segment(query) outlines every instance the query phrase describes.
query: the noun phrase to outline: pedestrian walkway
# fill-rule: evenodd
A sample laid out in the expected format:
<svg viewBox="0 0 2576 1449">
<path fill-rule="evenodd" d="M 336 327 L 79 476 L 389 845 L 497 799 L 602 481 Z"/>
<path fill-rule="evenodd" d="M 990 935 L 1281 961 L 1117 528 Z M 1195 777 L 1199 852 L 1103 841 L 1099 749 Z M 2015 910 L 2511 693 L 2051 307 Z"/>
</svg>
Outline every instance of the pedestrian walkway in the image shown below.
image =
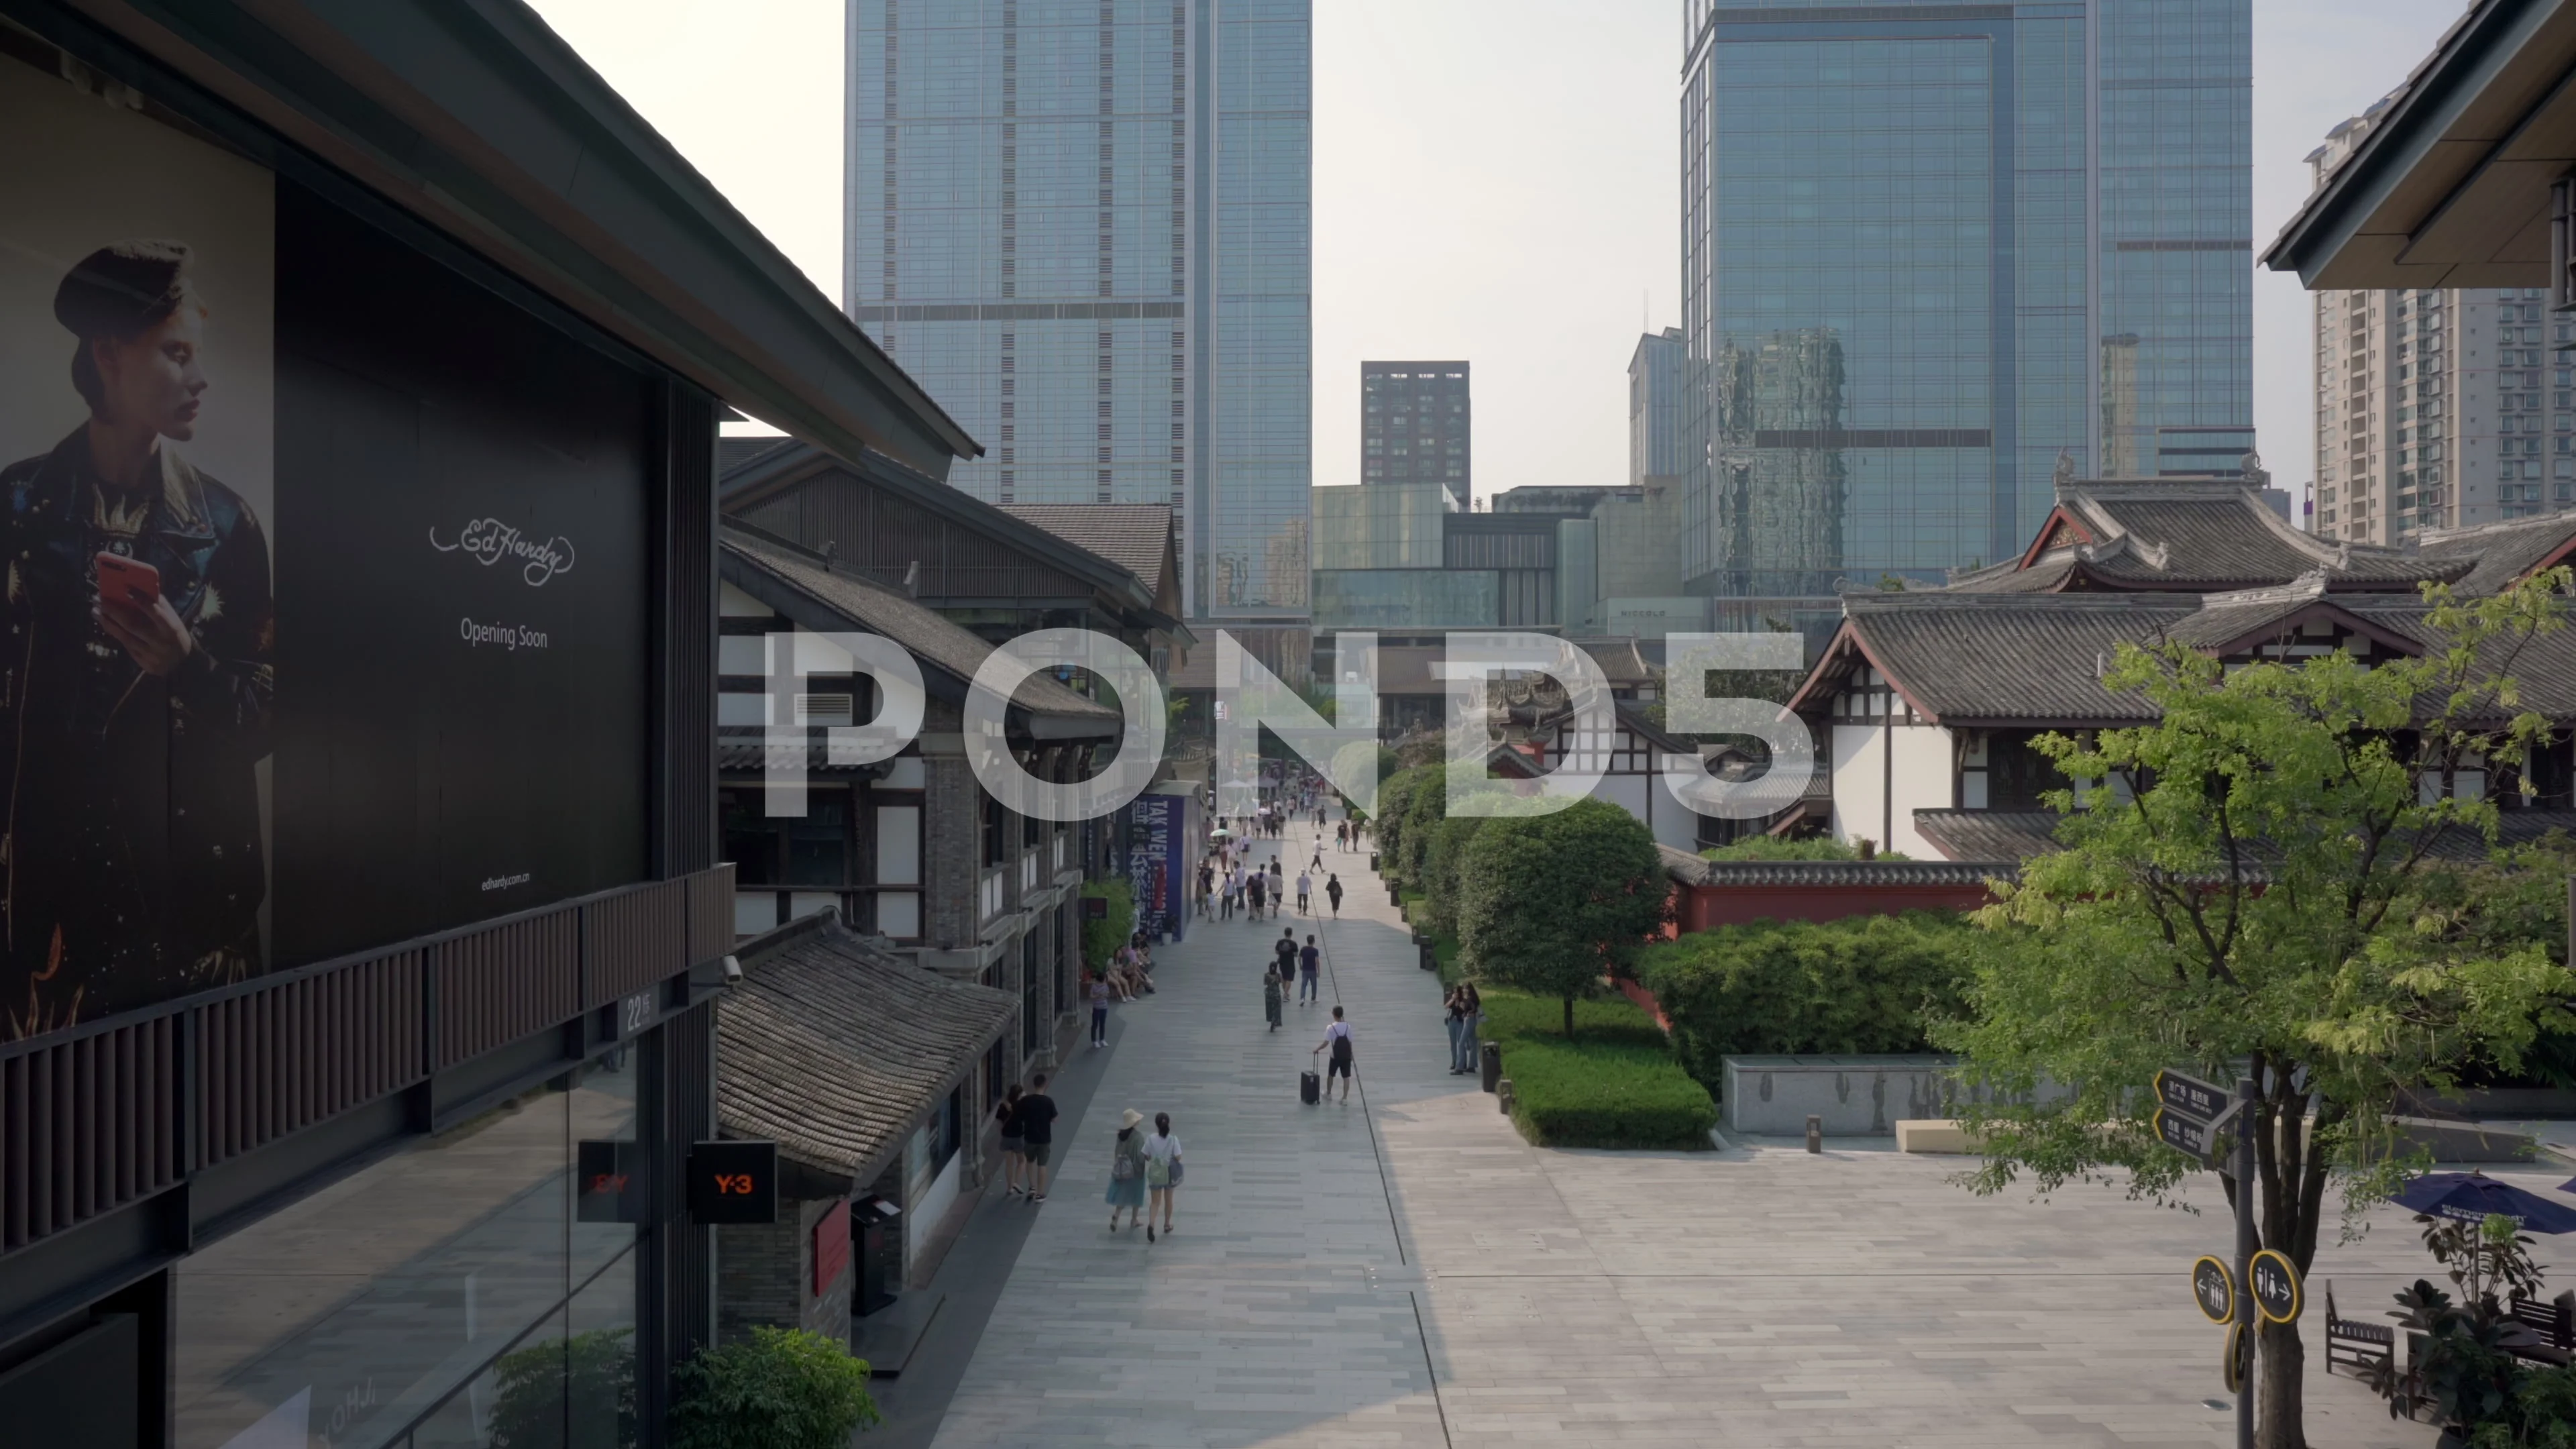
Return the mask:
<svg viewBox="0 0 2576 1449">
<path fill-rule="evenodd" d="M 1189 942 L 1158 952 L 1158 996 L 1123 1009 L 1092 1106 L 1060 1140 L 1058 1185 L 1029 1232 L 938 1431 L 935 1446 L 1518 1445 L 1943 1446 L 2225 1446 L 2233 1440 L 2218 1381 L 2219 1336 L 2190 1306 L 2188 1263 L 2228 1240 L 2214 1182 L 2200 1180 L 2199 1216 L 2128 1201 L 2115 1188 L 2073 1187 L 2044 1202 L 2019 1189 L 1979 1199 L 1949 1181 L 1964 1159 L 1899 1156 L 1882 1140 L 1835 1141 L 1816 1157 L 1785 1143 L 1700 1153 L 1549 1151 L 1525 1145 L 1471 1078 L 1449 1076 L 1439 992 L 1361 854 L 1340 854 L 1345 920 L 1316 929 L 1328 948 L 1327 1001 L 1345 1004 L 1358 1031 L 1360 1086 L 1349 1105 L 1300 1106 L 1295 1087 L 1328 1014 L 1291 1006 L 1279 1035 L 1263 1032 L 1259 978 L 1278 924 L 1195 923 Z M 1108 1161 L 1119 1110 L 1173 1112 L 1189 1160 L 1174 1239 L 1106 1233 Z M 2317 1449 L 2430 1449 L 2429 1428 L 2395 1421 L 2351 1379 L 2322 1374 L 2322 1292 L 2311 1288 L 2308 1438 Z M 2430 1270 L 2404 1212 L 2380 1211 L 2363 1242 L 2323 1248 L 2311 1284 L 2332 1278 L 2345 1311 L 2376 1318 L 2395 1289 Z"/>
<path fill-rule="evenodd" d="M 1275 922 L 1195 921 L 1185 942 L 1157 949 L 1156 996 L 1118 1009 L 1118 1039 L 1089 1111 L 1058 1147 L 1059 1174 L 948 1411 L 936 1445 L 1446 1445 L 1409 1269 L 1377 1143 L 1374 1115 L 1388 1102 L 1456 1089 L 1437 1019 L 1439 995 L 1361 855 L 1329 855 L 1349 892 L 1341 925 L 1284 910 Z M 1119 1111 L 1171 1112 L 1187 1153 L 1174 1235 L 1149 1247 L 1141 1230 L 1109 1235 L 1104 1195 Z M 1327 944 L 1323 1002 L 1286 1008 L 1280 1032 L 1265 1030 L 1260 979 L 1281 928 Z M 1296 1085 L 1337 1003 L 1355 1024 L 1360 1078 L 1348 1104 L 1301 1105 Z M 1280 857 L 1312 843 L 1292 830 Z"/>
</svg>

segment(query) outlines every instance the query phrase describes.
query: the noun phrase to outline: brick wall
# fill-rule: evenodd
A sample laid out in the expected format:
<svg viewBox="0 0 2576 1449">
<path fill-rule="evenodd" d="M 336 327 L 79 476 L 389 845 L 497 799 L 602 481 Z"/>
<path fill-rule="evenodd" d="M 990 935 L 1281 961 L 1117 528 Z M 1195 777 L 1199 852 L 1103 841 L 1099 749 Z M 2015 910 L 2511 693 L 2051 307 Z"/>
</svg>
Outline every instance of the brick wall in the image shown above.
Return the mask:
<svg viewBox="0 0 2576 1449">
<path fill-rule="evenodd" d="M 847 1211 L 848 1199 L 839 1197 L 823 1200 L 781 1200 L 778 1222 L 763 1226 L 732 1225 L 717 1228 L 717 1341 L 730 1342 L 744 1338 L 754 1325 L 804 1329 L 848 1341 L 854 1266 L 847 1266 L 819 1298 L 811 1292 L 813 1232 L 826 1213 Z"/>
</svg>

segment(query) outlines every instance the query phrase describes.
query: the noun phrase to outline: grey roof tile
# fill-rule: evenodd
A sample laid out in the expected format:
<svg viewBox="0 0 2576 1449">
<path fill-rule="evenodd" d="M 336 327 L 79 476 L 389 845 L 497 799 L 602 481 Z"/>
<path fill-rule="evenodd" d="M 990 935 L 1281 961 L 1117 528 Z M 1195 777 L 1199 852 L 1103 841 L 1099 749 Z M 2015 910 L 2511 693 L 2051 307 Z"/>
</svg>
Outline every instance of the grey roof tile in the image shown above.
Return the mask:
<svg viewBox="0 0 2576 1449">
<path fill-rule="evenodd" d="M 1009 993 L 945 977 L 902 960 L 883 939 L 857 936 L 830 915 L 791 924 L 736 951 L 745 975 L 718 1000 L 718 1123 L 730 1137 L 776 1140 L 781 1154 L 828 1173 L 865 1178 L 893 1158 L 920 1119 L 1010 1026 L 1018 1003 Z"/>
</svg>

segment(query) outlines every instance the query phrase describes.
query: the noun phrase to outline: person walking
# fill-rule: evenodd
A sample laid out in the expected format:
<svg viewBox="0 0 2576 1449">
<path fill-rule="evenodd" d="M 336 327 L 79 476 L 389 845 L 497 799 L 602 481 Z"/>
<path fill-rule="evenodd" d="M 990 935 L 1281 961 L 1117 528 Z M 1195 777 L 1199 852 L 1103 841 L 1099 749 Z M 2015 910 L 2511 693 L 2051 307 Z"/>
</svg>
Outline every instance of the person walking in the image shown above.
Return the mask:
<svg viewBox="0 0 2576 1449">
<path fill-rule="evenodd" d="M 1462 983 L 1451 988 L 1444 999 L 1443 1005 L 1445 1021 L 1451 1048 L 1450 1074 L 1457 1075 L 1463 1071 L 1460 1063 L 1466 1052 L 1462 1044 L 1463 1035 L 1468 1029 L 1465 987 Z"/>
<path fill-rule="evenodd" d="M 1032 1204 L 1045 1202 L 1052 1144 L 1052 1125 L 1059 1114 L 1057 1106 L 1045 1092 L 1048 1078 L 1044 1073 L 1034 1076 L 1030 1091 L 1020 1098 L 1017 1111 L 1026 1162 L 1024 1182 L 1028 1199 Z"/>
<path fill-rule="evenodd" d="M 1459 1074 L 1471 1075 L 1477 1072 L 1478 1035 L 1482 1018 L 1480 990 L 1471 980 L 1460 984 L 1462 1030 L 1457 1045 L 1455 1067 Z"/>
<path fill-rule="evenodd" d="M 1324 870 L 1323 849 L 1323 838 L 1319 831 L 1315 839 L 1308 868 L 1312 870 Z"/>
<path fill-rule="evenodd" d="M 1111 1209 L 1109 1227 L 1113 1233 L 1119 1230 L 1119 1212 L 1124 1208 L 1129 1214 L 1128 1229 L 1132 1230 L 1142 1219 L 1145 1197 L 1143 1141 L 1136 1130 L 1143 1120 L 1141 1115 L 1131 1108 L 1122 1112 L 1121 1125 L 1114 1143 L 1110 1178 L 1105 1197 Z"/>
<path fill-rule="evenodd" d="M 1347 850 L 1349 843 L 1349 822 L 1343 821 L 1335 823 L 1335 838 L 1337 850 Z"/>
<path fill-rule="evenodd" d="M 1309 872 L 1302 870 L 1296 878 L 1297 908 L 1301 916 L 1310 914 L 1310 900 L 1313 881 Z"/>
<path fill-rule="evenodd" d="M 1112 991 L 1106 972 L 1094 974 L 1089 988 L 1089 1001 L 1091 1009 L 1091 1046 L 1096 1049 L 1106 1047 L 1106 1030 Z"/>
<path fill-rule="evenodd" d="M 1281 938 L 1273 943 L 1274 967 L 1284 984 L 1294 977 L 1298 963 L 1298 951 L 1293 928 L 1284 929 Z"/>
<path fill-rule="evenodd" d="M 1275 1032 L 1284 1024 L 1282 1015 L 1286 986 L 1275 963 L 1265 969 L 1263 981 L 1263 996 L 1265 1015 L 1269 1030 Z"/>
<path fill-rule="evenodd" d="M 1025 1143 L 1018 1112 L 1024 1089 L 1014 1082 L 995 1106 L 993 1115 L 999 1127 L 999 1145 L 1005 1167 L 1006 1196 L 1013 1197 L 1024 1195 Z"/>
<path fill-rule="evenodd" d="M 1316 937 L 1310 933 L 1298 957 L 1300 1004 L 1319 1000 L 1320 964 L 1321 953 Z"/>
<path fill-rule="evenodd" d="M 1261 920 L 1266 888 L 1266 877 L 1257 869 L 1247 874 L 1246 885 L 1249 919 L 1256 924 Z"/>
<path fill-rule="evenodd" d="M 1337 874 L 1328 874 L 1328 878 L 1324 889 L 1334 918 L 1338 919 L 1338 913 L 1344 892 L 1344 888 L 1338 880 Z"/>
<path fill-rule="evenodd" d="M 1240 871 L 1230 866 L 1225 871 L 1219 883 L 1219 919 L 1230 919 L 1234 916 L 1241 891 Z"/>
<path fill-rule="evenodd" d="M 1355 1052 L 1351 1027 L 1344 1018 L 1344 1008 L 1337 1005 L 1331 1009 L 1333 1020 L 1326 1030 L 1323 1041 L 1314 1049 L 1314 1055 L 1330 1054 L 1324 1093 L 1330 1096 L 1333 1080 L 1337 1078 L 1341 1081 L 1341 1100 L 1347 1104 L 1354 1068 Z"/>
<path fill-rule="evenodd" d="M 1211 896 L 1214 888 L 1215 872 L 1211 862 L 1203 860 L 1198 867 L 1197 876 L 1198 891 L 1195 906 L 1197 918 L 1208 919 L 1211 914 Z"/>
<path fill-rule="evenodd" d="M 1268 887 L 1270 898 L 1273 903 L 1273 918 L 1275 919 L 1278 906 L 1284 903 L 1286 896 L 1286 880 L 1278 859 L 1274 856 L 1268 868 Z"/>
<path fill-rule="evenodd" d="M 1147 1212 L 1147 1233 L 1149 1244 L 1155 1240 L 1155 1217 L 1159 1211 L 1162 1234 L 1173 1232 L 1172 1213 L 1174 1191 L 1182 1180 L 1182 1147 L 1173 1133 L 1169 1114 L 1158 1112 L 1154 1118 L 1155 1131 L 1144 1140 L 1145 1183 L 1150 1195 Z"/>
</svg>

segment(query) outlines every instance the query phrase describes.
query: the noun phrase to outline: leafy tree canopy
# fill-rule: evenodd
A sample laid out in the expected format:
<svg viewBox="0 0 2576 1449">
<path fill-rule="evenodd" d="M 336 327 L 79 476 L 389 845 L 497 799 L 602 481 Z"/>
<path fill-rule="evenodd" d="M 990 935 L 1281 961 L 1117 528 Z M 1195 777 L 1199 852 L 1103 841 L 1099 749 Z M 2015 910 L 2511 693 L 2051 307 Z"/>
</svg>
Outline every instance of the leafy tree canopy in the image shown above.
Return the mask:
<svg viewBox="0 0 2576 1449">
<path fill-rule="evenodd" d="M 2368 667 L 2340 651 L 2300 664 L 2221 665 L 2181 646 L 2122 650 L 2104 680 L 2155 705 L 2156 724 L 2035 742 L 2076 787 L 2054 795 L 2064 850 L 2028 861 L 2021 882 L 1978 916 L 1966 1015 L 1935 1030 L 1987 1084 L 2021 1095 L 2049 1082 L 2073 1095 L 2045 1106 L 1990 1107 L 1976 1114 L 1989 1156 L 1970 1184 L 1991 1193 L 2027 1172 L 2042 1190 L 2109 1172 L 2143 1195 L 2168 1195 L 2193 1165 L 2154 1138 L 2150 1081 L 2159 1068 L 2180 1068 L 2219 1082 L 2253 1078 L 2256 1216 L 2263 1241 L 2306 1269 L 2313 1260 L 2328 1179 L 2340 1179 L 2351 1211 L 2381 1198 L 2406 1174 L 2387 1124 L 2405 1090 L 2447 1088 L 2474 1065 L 2516 1071 L 2542 1031 L 2566 1031 L 2576 980 L 2542 941 L 2512 929 L 2530 889 L 2498 889 L 2529 857 L 2496 858 L 2497 805 L 2450 793 L 2463 771 L 2516 768 L 2546 726 L 2518 705 L 2512 669 L 2530 640 L 2559 626 L 2560 569 L 2496 597 L 2463 602 L 2428 587 L 2432 641 L 2422 656 Z M 2301 1352 L 2295 1332 L 2263 1332 L 2263 1445 L 2298 1449 Z"/>
<path fill-rule="evenodd" d="M 1566 1035 L 1574 1035 L 1574 1002 L 1595 992 L 1603 975 L 1629 975 L 1647 937 L 1664 922 L 1669 889 L 1655 840 L 1642 823 L 1615 805 L 1587 798 L 1551 815 L 1493 817 L 1474 833 L 1460 864 L 1458 916 L 1462 958 L 1474 977 L 1561 1001 Z"/>
</svg>

